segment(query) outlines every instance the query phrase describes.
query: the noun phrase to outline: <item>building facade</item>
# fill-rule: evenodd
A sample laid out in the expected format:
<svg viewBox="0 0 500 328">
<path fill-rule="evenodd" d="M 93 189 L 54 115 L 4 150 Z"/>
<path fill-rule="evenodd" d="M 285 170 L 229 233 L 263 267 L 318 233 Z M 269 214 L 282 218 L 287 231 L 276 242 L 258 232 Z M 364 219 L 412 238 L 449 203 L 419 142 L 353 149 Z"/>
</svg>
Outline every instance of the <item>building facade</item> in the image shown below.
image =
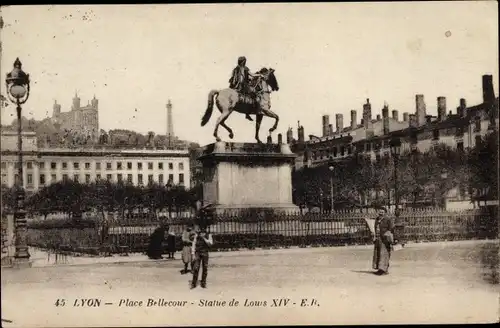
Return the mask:
<svg viewBox="0 0 500 328">
<path fill-rule="evenodd" d="M 341 114 L 336 114 L 336 130 L 334 131 L 327 115 L 322 117 L 323 133 L 321 137 L 310 135 L 308 140 L 304 141 L 304 129 L 299 123 L 299 131 L 298 140 L 293 139 L 293 134 L 290 129 L 287 133 L 287 142 L 292 144 L 292 149 L 298 156 L 296 163 L 296 169 L 324 165 L 330 161 L 341 160 L 352 155 L 361 153 L 369 155 L 374 160 L 381 156 L 390 156 L 389 142 L 394 135 L 402 140 L 402 151 L 418 150 L 424 153 L 434 145 L 442 143 L 456 149 L 465 149 L 472 148 L 487 134 L 495 131 L 498 126 L 498 118 L 499 102 L 494 93 L 492 75 L 484 75 L 482 80 L 483 94 L 483 103 L 468 108 L 465 99 L 460 99 L 460 104 L 455 113 L 446 110 L 446 97 L 437 97 L 438 116 L 426 115 L 426 105 L 423 95 L 416 95 L 416 106 L 414 114 L 404 113 L 402 122 L 398 116 L 398 111 L 394 110 L 389 117 L 389 107 L 386 103 L 382 109 L 382 115 L 377 115 L 377 119 L 372 119 L 371 106 L 368 98 L 363 107 L 363 117 L 358 125 L 356 111 L 351 111 L 351 121 L 348 127 L 343 127 L 343 118 Z"/>
<path fill-rule="evenodd" d="M 50 184 L 67 179 L 71 179 L 83 183 L 88 183 L 103 180 L 114 182 L 127 182 L 139 186 L 154 183 L 164 185 L 170 182 L 175 185 L 180 185 L 190 189 L 190 167 L 188 150 L 176 149 L 127 149 L 93 148 L 70 149 L 64 148 L 36 148 L 36 134 L 26 132 L 23 136 L 23 179 L 24 187 L 28 193 L 35 192 L 39 189 Z M 2 131 L 1 165 L 2 185 L 10 187 L 14 186 L 17 176 L 17 143 L 9 141 L 14 133 Z"/>
</svg>

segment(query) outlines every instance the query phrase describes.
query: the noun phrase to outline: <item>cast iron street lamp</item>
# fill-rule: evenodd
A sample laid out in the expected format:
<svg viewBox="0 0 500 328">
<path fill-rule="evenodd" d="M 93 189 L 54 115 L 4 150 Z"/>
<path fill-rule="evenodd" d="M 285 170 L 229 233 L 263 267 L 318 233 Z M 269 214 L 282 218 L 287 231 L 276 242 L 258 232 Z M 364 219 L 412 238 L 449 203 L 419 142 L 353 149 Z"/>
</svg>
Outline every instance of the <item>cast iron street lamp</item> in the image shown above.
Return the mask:
<svg viewBox="0 0 500 328">
<path fill-rule="evenodd" d="M 391 139 L 390 144 L 391 153 L 394 163 L 394 181 L 395 187 L 394 185 L 395 193 L 394 197 L 395 199 L 395 214 L 397 218 L 399 215 L 399 208 L 398 177 L 398 169 L 401 150 L 401 141 L 399 138 L 395 137 Z"/>
<path fill-rule="evenodd" d="M 330 176 L 330 193 L 331 205 L 330 203 L 331 208 L 331 212 L 335 211 L 334 210 L 334 198 L 333 175 L 334 169 L 333 162 L 330 162 L 329 165 L 329 169 L 331 173 Z"/>
<path fill-rule="evenodd" d="M 173 199 L 172 195 L 170 193 L 172 189 L 172 182 L 173 181 L 169 180 L 166 186 L 167 191 L 168 195 L 172 198 L 169 200 L 168 206 L 169 214 L 169 219 L 172 219 L 172 204 L 174 200 Z"/>
<path fill-rule="evenodd" d="M 22 70 L 22 64 L 18 57 L 14 63 L 14 68 L 6 77 L 6 89 L 9 100 L 16 105 L 18 130 L 18 177 L 16 183 L 17 187 L 16 198 L 16 203 L 14 216 L 15 220 L 15 252 L 14 259 L 17 265 L 29 263 L 30 256 L 26 240 L 27 227 L 26 214 L 24 207 L 24 203 L 25 195 L 23 183 L 23 169 L 22 146 L 22 124 L 21 119 L 22 105 L 28 100 L 30 91 L 30 84 L 29 75 Z"/>
</svg>

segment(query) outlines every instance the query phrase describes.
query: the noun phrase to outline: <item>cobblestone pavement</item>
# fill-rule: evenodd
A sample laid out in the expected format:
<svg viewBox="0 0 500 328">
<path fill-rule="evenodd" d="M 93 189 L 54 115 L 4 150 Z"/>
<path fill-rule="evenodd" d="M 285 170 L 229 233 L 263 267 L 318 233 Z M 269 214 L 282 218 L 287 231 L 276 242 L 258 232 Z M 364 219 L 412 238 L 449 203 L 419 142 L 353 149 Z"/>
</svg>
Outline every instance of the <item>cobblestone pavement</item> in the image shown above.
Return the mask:
<svg viewBox="0 0 500 328">
<path fill-rule="evenodd" d="M 190 275 L 180 275 L 181 264 L 179 260 L 150 261 L 138 255 L 105 263 L 95 258 L 93 263 L 78 263 L 20 269 L 2 268 L 2 323 L 3 327 L 110 325 L 118 326 L 177 325 L 300 324 L 431 323 L 496 322 L 499 318 L 499 285 L 494 283 L 498 276 L 498 241 L 476 241 L 443 243 L 413 244 L 393 254 L 390 276 L 376 276 L 371 273 L 371 248 L 367 246 L 279 250 L 267 250 L 248 252 L 212 253 L 207 289 L 189 290 Z M 81 306 L 81 299 L 97 299 L 101 301 L 101 306 Z M 239 302 L 238 306 L 228 306 L 233 299 Z M 273 306 L 273 299 L 278 299 L 279 306 Z M 285 307 L 285 299 L 291 299 Z"/>
</svg>

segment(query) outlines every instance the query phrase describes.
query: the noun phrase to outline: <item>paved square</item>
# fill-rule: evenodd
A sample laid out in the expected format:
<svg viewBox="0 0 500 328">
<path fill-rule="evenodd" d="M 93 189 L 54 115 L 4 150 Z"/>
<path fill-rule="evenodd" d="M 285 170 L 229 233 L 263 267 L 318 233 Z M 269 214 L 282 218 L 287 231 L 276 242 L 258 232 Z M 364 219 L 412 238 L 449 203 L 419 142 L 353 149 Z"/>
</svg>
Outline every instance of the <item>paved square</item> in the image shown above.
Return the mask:
<svg viewBox="0 0 500 328">
<path fill-rule="evenodd" d="M 207 289 L 189 290 L 188 282 L 190 275 L 180 275 L 181 261 L 149 261 L 143 257 L 136 261 L 43 267 L 19 270 L 2 269 L 2 318 L 4 327 L 108 325 L 123 326 L 136 325 L 227 325 L 250 324 L 333 324 L 497 322 L 499 317 L 499 285 L 491 283 L 497 266 L 498 241 L 466 241 L 444 243 L 412 244 L 393 254 L 389 276 L 380 277 L 371 274 L 371 246 L 278 250 L 212 254 Z M 100 304 L 89 302 L 81 299 L 99 299 Z M 239 301 L 238 306 L 230 306 L 231 301 Z M 55 305 L 58 298 L 60 307 Z"/>
</svg>

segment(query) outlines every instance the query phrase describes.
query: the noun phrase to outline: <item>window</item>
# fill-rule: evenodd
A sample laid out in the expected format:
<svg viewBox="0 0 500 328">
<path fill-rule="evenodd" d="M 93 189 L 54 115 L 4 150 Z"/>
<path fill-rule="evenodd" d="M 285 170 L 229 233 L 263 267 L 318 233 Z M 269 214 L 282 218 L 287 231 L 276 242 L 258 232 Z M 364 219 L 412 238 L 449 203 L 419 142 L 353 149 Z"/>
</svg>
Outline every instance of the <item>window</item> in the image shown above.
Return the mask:
<svg viewBox="0 0 500 328">
<path fill-rule="evenodd" d="M 117 170 L 122 170 L 122 162 L 117 162 Z"/>
<path fill-rule="evenodd" d="M 138 174 L 138 184 L 141 185 L 143 184 L 143 176 L 142 174 Z"/>
<path fill-rule="evenodd" d="M 51 162 L 50 166 L 51 164 L 51 169 L 56 169 L 57 167 L 57 163 L 53 162 Z"/>
<path fill-rule="evenodd" d="M 151 175 L 148 175 L 148 183 L 151 184 L 153 183 L 153 175 L 149 174 Z"/>
<path fill-rule="evenodd" d="M 101 163 L 100 162 L 96 162 L 96 170 L 100 170 L 101 168 Z"/>
<path fill-rule="evenodd" d="M 184 170 L 184 162 L 183 164 L 182 162 L 178 164 L 179 171 L 180 170 Z"/>
<path fill-rule="evenodd" d="M 74 169 L 79 169 L 79 163 L 78 162 L 74 162 L 73 165 Z"/>
<path fill-rule="evenodd" d="M 117 177 L 118 182 L 122 182 L 123 181 L 123 177 L 122 174 L 118 174 Z"/>
<path fill-rule="evenodd" d="M 351 146 L 347 147 L 348 156 L 349 155 L 351 155 L 353 150 Z"/>
<path fill-rule="evenodd" d="M 173 169 L 173 163 L 168 163 L 168 169 L 171 170 Z"/>
<path fill-rule="evenodd" d="M 6 169 L 7 167 L 6 162 L 1 162 L 1 169 Z"/>
<path fill-rule="evenodd" d="M 481 120 L 480 118 L 476 118 L 475 123 L 474 132 L 480 132 L 481 130 Z"/>
<path fill-rule="evenodd" d="M 18 181 L 19 175 L 17 174 L 15 174 L 14 179 L 14 180 L 17 185 Z"/>
<path fill-rule="evenodd" d="M 29 185 L 33 184 L 33 175 L 31 174 L 27 174 L 27 184 Z"/>
<path fill-rule="evenodd" d="M 482 140 L 481 136 L 475 136 L 475 146 L 477 147 L 481 145 L 482 144 Z"/>
<path fill-rule="evenodd" d="M 62 162 L 62 169 L 67 169 L 67 163 L 66 162 Z"/>
<path fill-rule="evenodd" d="M 8 178 L 7 174 L 2 174 L 1 179 L 1 184 L 3 185 L 7 185 L 8 183 Z"/>
<path fill-rule="evenodd" d="M 79 182 L 79 175 L 74 175 L 74 180 L 75 182 Z"/>
<path fill-rule="evenodd" d="M 45 183 L 45 176 L 44 174 L 40 174 L 39 179 L 39 183 L 40 185 L 44 185 Z"/>
<path fill-rule="evenodd" d="M 33 166 L 32 162 L 28 161 L 27 163 L 27 167 L 28 169 L 32 169 L 33 167 Z"/>
<path fill-rule="evenodd" d="M 112 163 L 111 162 L 107 162 L 106 165 L 106 170 L 112 170 Z"/>
<path fill-rule="evenodd" d="M 153 169 L 153 163 L 152 162 L 148 162 L 148 169 L 151 170 Z"/>
<path fill-rule="evenodd" d="M 143 165 L 142 164 L 140 161 L 138 164 L 137 162 L 137 166 L 138 170 L 142 170 Z"/>
<path fill-rule="evenodd" d="M 96 181 L 100 181 L 101 179 L 101 174 L 96 174 Z"/>
<path fill-rule="evenodd" d="M 372 150 L 372 146 L 371 143 L 366 143 L 366 151 L 371 151 Z"/>
<path fill-rule="evenodd" d="M 91 163 L 87 162 L 85 164 L 85 169 L 88 169 L 86 170 L 90 169 L 90 164 Z"/>
<path fill-rule="evenodd" d="M 132 162 L 127 162 L 127 169 L 130 170 L 132 169 Z"/>
<path fill-rule="evenodd" d="M 107 174 L 106 177 L 107 181 L 111 182 L 112 180 L 112 174 Z"/>
<path fill-rule="evenodd" d="M 91 180 L 90 174 L 86 174 L 85 177 L 85 183 L 88 183 L 86 184 L 90 183 L 90 178 Z"/>
<path fill-rule="evenodd" d="M 63 174 L 62 179 L 63 177 L 63 181 L 66 181 L 64 182 L 68 181 L 68 175 L 67 174 Z"/>
<path fill-rule="evenodd" d="M 437 129 L 433 130 L 433 140 L 439 140 L 439 131 L 440 130 Z"/>
<path fill-rule="evenodd" d="M 168 182 L 173 183 L 173 174 L 169 174 L 168 181 Z"/>
<path fill-rule="evenodd" d="M 51 174 L 51 182 L 56 182 L 57 180 L 57 178 L 55 174 Z"/>
<path fill-rule="evenodd" d="M 341 146 L 341 151 L 340 149 L 341 156 L 344 156 L 345 152 L 345 147 L 343 146 Z"/>
<path fill-rule="evenodd" d="M 333 150 L 333 157 L 337 157 L 337 147 L 334 147 Z"/>
<path fill-rule="evenodd" d="M 163 174 L 159 174 L 158 180 L 159 178 L 159 184 L 161 184 L 161 186 L 164 182 L 164 179 Z"/>
<path fill-rule="evenodd" d="M 127 177 L 127 182 L 131 184 L 132 184 L 133 180 L 132 182 L 133 177 L 132 174 L 128 174 Z"/>
<path fill-rule="evenodd" d="M 179 175 L 179 184 L 182 184 L 180 185 L 184 184 L 184 175 L 185 174 L 181 173 Z"/>
<path fill-rule="evenodd" d="M 160 162 L 158 164 L 158 169 L 163 170 L 163 164 L 164 163 Z"/>
<path fill-rule="evenodd" d="M 45 167 L 44 163 L 45 164 L 44 162 L 39 162 L 39 167 L 40 169 L 44 169 Z"/>
<path fill-rule="evenodd" d="M 457 142 L 457 150 L 462 151 L 464 150 L 464 146 L 463 141 L 459 141 L 461 142 Z"/>
</svg>

